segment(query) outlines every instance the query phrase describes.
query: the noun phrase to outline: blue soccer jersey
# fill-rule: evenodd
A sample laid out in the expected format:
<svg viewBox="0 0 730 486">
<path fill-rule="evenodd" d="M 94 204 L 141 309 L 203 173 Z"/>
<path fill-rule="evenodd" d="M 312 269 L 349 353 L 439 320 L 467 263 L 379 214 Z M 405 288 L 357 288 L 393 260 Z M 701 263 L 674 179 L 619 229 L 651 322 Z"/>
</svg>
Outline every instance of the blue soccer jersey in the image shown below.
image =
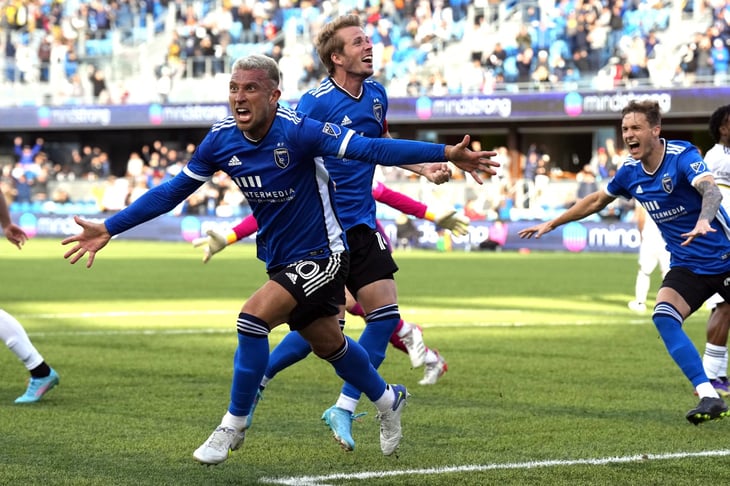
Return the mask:
<svg viewBox="0 0 730 486">
<path fill-rule="evenodd" d="M 692 184 L 697 178 L 711 174 L 698 150 L 690 142 L 661 139 L 665 146 L 665 154 L 662 162 L 654 173 L 650 174 L 645 171 L 640 162 L 630 157 L 618 170 L 606 189 L 610 195 L 636 199 L 647 211 L 660 229 L 671 255 L 671 266 L 684 267 L 698 274 L 719 274 L 730 270 L 730 231 L 727 214 L 721 207 L 716 217 L 711 223 L 716 232 L 695 238 L 688 246 L 680 246 L 687 239 L 681 235 L 692 231 L 695 227 L 702 203 L 702 197 Z"/>
<path fill-rule="evenodd" d="M 361 95 L 355 98 L 339 87 L 328 77 L 316 88 L 303 95 L 297 106 L 297 111 L 305 113 L 317 120 L 335 123 L 347 128 L 351 127 L 360 134 L 372 138 L 381 137 L 386 131 L 386 117 L 388 106 L 387 95 L 383 86 L 375 81 L 367 80 L 363 82 Z M 365 224 L 374 229 L 376 210 L 375 201 L 372 195 L 372 182 L 376 163 L 364 163 L 345 158 L 325 157 L 325 165 L 335 183 L 335 199 L 342 224 L 346 230 L 360 224 Z M 402 160 L 401 164 L 413 163 L 413 160 Z"/>
<path fill-rule="evenodd" d="M 324 257 L 347 248 L 332 197 L 333 185 L 321 156 L 346 157 L 373 163 L 377 161 L 385 165 L 398 165 L 405 158 L 427 161 L 441 161 L 445 159 L 445 145 L 383 138 L 369 139 L 334 124 L 321 122 L 279 106 L 275 119 L 266 136 L 257 141 L 249 141 L 237 127 L 233 117 L 228 117 L 214 124 L 182 172 L 170 181 L 150 190 L 126 209 L 104 222 L 110 234 L 114 235 L 170 210 L 219 170 L 228 174 L 244 194 L 258 223 L 257 243 L 268 269 L 313 257 Z"/>
</svg>

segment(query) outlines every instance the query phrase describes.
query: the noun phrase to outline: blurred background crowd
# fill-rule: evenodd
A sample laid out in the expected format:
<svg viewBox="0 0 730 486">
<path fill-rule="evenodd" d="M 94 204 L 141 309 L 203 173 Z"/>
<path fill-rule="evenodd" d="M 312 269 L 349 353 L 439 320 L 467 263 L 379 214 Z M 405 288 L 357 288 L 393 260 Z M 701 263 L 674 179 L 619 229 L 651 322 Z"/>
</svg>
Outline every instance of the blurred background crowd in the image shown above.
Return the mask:
<svg viewBox="0 0 730 486">
<path fill-rule="evenodd" d="M 55 148 L 46 151 L 44 139 L 27 140 L 17 137 L 14 142 L 14 162 L 3 165 L 0 174 L 0 184 L 12 211 L 44 214 L 86 214 L 113 213 L 125 207 L 149 189 L 174 177 L 184 166 L 196 149 L 192 142 L 182 147 L 159 140 L 132 150 L 127 160 L 115 164 L 101 148 L 90 145 L 71 150 L 68 154 Z M 454 166 L 452 182 L 436 186 L 405 170 L 391 167 L 378 167 L 375 178 L 396 189 L 400 189 L 430 205 L 454 206 L 474 221 L 487 220 L 515 220 L 543 218 L 568 207 L 577 199 L 596 190 L 610 179 L 627 155 L 609 139 L 574 177 L 566 178 L 550 164 L 550 156 L 534 144 L 514 162 L 506 147 L 496 147 L 498 154 L 494 159 L 502 163 L 496 175 L 487 179 L 485 187 L 479 185 Z M 226 217 L 242 217 L 251 213 L 240 190 L 226 174 L 218 173 L 175 210 L 173 214 Z M 618 200 L 601 213 L 598 218 L 625 220 L 631 217 L 633 204 Z M 379 217 L 396 218 L 397 212 L 382 205 L 379 209 Z M 511 168 L 514 163 L 519 164 L 521 177 L 513 178 Z M 122 168 L 112 170 L 113 164 Z"/>
<path fill-rule="evenodd" d="M 311 42 L 320 26 L 336 15 L 358 11 L 374 44 L 376 78 L 389 88 L 390 97 L 405 96 L 486 93 L 577 86 L 601 89 L 625 85 L 679 86 L 699 83 L 724 84 L 729 68 L 730 4 L 727 0 L 341 0 L 0 0 L 2 82 L 8 95 L 1 103 L 127 103 L 221 101 L 218 86 L 223 86 L 232 60 L 246 53 L 263 52 L 279 60 L 283 78 L 284 99 L 293 99 L 319 82 L 324 71 Z"/>
</svg>

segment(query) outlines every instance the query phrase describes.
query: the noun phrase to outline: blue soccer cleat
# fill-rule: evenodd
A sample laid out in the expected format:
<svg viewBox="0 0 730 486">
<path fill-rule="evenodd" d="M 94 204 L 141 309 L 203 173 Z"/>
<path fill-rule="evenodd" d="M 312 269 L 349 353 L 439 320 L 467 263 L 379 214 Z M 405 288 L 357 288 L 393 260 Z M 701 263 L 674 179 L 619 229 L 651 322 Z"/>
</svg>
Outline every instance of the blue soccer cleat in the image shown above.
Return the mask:
<svg viewBox="0 0 730 486">
<path fill-rule="evenodd" d="M 246 420 L 245 429 L 249 429 L 252 425 L 253 415 L 259 401 L 263 399 L 263 389 L 259 388 L 254 399 L 252 406 Z"/>
<path fill-rule="evenodd" d="M 352 425 L 352 421 L 365 414 L 354 415 L 348 411 L 333 405 L 323 413 L 322 418 L 330 428 L 332 430 L 334 439 L 338 442 L 345 451 L 352 451 L 355 447 L 355 443 L 351 433 Z"/>
<path fill-rule="evenodd" d="M 47 377 L 39 378 L 31 378 L 25 393 L 15 400 L 15 404 L 33 403 L 38 402 L 46 393 L 59 384 L 60 378 L 56 371 L 51 368 L 51 372 Z"/>
</svg>

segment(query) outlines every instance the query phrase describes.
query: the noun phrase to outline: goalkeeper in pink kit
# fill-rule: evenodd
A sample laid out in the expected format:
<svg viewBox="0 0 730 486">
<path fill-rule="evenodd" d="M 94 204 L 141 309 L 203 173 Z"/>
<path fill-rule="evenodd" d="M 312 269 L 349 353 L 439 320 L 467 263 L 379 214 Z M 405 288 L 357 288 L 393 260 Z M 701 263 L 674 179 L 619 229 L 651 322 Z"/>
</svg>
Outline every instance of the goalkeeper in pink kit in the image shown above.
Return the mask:
<svg viewBox="0 0 730 486">
<path fill-rule="evenodd" d="M 418 382 L 422 385 L 434 385 L 448 369 L 447 363 L 439 353 L 425 345 L 421 327 L 401 319 L 390 338 L 391 345 L 409 355 L 412 367 L 417 368 L 425 365 L 424 378 Z M 426 205 L 392 189 L 377 181 L 372 189 L 375 200 L 416 218 L 428 220 L 458 236 L 467 234 L 470 221 L 466 216 L 457 213 L 453 208 L 437 213 L 430 211 Z M 213 256 L 229 245 L 254 234 L 258 228 L 256 220 L 253 216 L 247 216 L 225 236 L 211 230 L 207 230 L 207 236 L 195 239 L 192 244 L 204 250 L 203 262 L 207 263 Z M 348 291 L 347 296 L 347 312 L 365 318 L 365 312 Z M 390 241 L 378 221 L 377 228 L 391 249 Z M 269 380 L 277 373 L 266 373 L 265 381 Z"/>
</svg>

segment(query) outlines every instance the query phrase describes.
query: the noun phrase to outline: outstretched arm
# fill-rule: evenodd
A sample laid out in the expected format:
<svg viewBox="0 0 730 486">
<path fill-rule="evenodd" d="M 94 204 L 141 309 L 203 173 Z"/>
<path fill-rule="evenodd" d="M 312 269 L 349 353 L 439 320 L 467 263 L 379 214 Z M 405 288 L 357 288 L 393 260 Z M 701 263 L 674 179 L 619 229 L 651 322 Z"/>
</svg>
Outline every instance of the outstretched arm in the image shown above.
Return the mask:
<svg viewBox="0 0 730 486">
<path fill-rule="evenodd" d="M 64 258 L 69 260 L 71 264 L 75 264 L 79 260 L 88 253 L 87 268 L 90 268 L 94 262 L 96 253 L 102 249 L 110 241 L 111 237 L 104 223 L 96 223 L 82 219 L 78 216 L 74 216 L 74 221 L 82 228 L 82 232 L 76 235 L 68 237 L 62 240 L 62 245 L 74 243 L 76 244 L 64 254 Z"/>
<path fill-rule="evenodd" d="M 422 163 L 418 164 L 412 164 L 400 165 L 399 167 L 403 169 L 408 170 L 420 176 L 424 177 L 432 183 L 439 185 L 450 180 L 451 174 L 451 170 L 447 163 L 437 164 L 439 163 Z M 384 133 L 382 135 L 383 138 L 393 138 L 388 129 L 388 124 L 386 120 Z"/>
<path fill-rule="evenodd" d="M 377 183 L 373 189 L 373 196 L 376 201 L 380 202 L 409 215 L 416 217 L 420 219 L 424 219 L 428 209 L 426 205 L 400 192 L 392 190 L 382 183 Z"/>
<path fill-rule="evenodd" d="M 149 190 L 129 206 L 101 223 L 87 221 L 75 216 L 74 220 L 82 229 L 81 233 L 66 238 L 62 241 L 63 245 L 75 243 L 77 244 L 64 254 L 64 258 L 74 264 L 88 253 L 87 269 L 93 265 L 96 253 L 104 247 L 112 237 L 171 210 L 202 185 L 202 180 L 195 179 L 181 172 L 172 179 Z"/>
<path fill-rule="evenodd" d="M 492 175 L 496 174 L 495 168 L 501 165 L 489 158 L 497 154 L 493 151 L 473 151 L 468 148 L 470 137 L 466 134 L 462 141 L 455 145 L 448 145 L 408 140 L 389 139 L 385 138 L 373 139 L 358 135 L 353 131 L 348 129 L 343 131 L 340 127 L 324 124 L 323 132 L 326 137 L 321 139 L 324 154 L 340 158 L 344 157 L 355 160 L 389 166 L 401 165 L 403 160 L 420 160 L 431 163 L 442 163 L 448 160 L 461 169 L 471 174 L 479 184 L 483 183 L 477 171 Z M 312 119 L 312 124 L 320 123 Z"/>
<path fill-rule="evenodd" d="M 408 164 L 399 166 L 399 167 L 410 171 L 418 175 L 424 177 L 431 182 L 438 185 L 449 181 L 452 174 L 448 163 L 422 163 L 418 164 Z"/>
<path fill-rule="evenodd" d="M 599 212 L 616 198 L 608 194 L 601 189 L 579 200 L 570 208 L 554 219 L 519 231 L 520 238 L 529 238 L 533 236 L 537 238 L 568 222 L 580 220 L 592 214 Z"/>
<path fill-rule="evenodd" d="M 721 204 L 723 196 L 719 188 L 710 174 L 699 179 L 695 185 L 698 191 L 702 196 L 702 203 L 699 216 L 695 226 L 691 232 L 680 235 L 687 239 L 680 245 L 684 246 L 689 245 L 696 237 L 705 235 L 709 232 L 717 231 L 711 227 L 710 223 L 716 216 Z"/>
<path fill-rule="evenodd" d="M 429 211 L 427 206 L 419 201 L 415 200 L 404 194 L 393 190 L 379 182 L 373 189 L 373 195 L 376 200 L 380 202 L 388 205 L 406 214 L 431 221 L 443 228 L 448 229 L 457 236 L 467 234 L 470 221 L 466 216 L 459 214 L 453 208 L 437 212 Z"/>
<path fill-rule="evenodd" d="M 489 158 L 497 155 L 496 151 L 484 151 L 476 152 L 472 151 L 468 148 L 470 141 L 470 135 L 465 135 L 461 142 L 453 146 L 447 145 L 445 150 L 446 158 L 455 165 L 471 175 L 474 180 L 480 184 L 484 184 L 479 174 L 479 170 L 493 176 L 496 174 L 495 168 L 501 165 L 497 162 Z"/>
</svg>

